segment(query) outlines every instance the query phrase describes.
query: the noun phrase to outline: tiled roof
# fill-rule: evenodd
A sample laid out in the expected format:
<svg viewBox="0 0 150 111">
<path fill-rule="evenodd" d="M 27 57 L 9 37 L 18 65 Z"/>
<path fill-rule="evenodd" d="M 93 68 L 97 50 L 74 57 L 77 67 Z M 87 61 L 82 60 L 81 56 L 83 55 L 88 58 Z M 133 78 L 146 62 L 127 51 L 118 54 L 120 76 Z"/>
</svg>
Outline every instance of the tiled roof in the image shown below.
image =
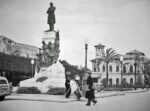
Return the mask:
<svg viewBox="0 0 150 111">
<path fill-rule="evenodd" d="M 95 47 L 106 47 L 100 43 L 94 46 Z"/>
<path fill-rule="evenodd" d="M 144 56 L 146 55 L 142 52 L 135 49 L 136 50 L 134 50 L 131 51 L 125 54 L 129 55 L 140 54 Z"/>
</svg>

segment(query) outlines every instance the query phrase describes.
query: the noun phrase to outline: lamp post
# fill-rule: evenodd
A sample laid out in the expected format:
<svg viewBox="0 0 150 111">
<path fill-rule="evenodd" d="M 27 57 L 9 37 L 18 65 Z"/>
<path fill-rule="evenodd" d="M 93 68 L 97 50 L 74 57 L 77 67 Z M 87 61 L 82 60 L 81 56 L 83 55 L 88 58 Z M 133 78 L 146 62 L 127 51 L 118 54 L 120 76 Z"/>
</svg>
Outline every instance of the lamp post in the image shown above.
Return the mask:
<svg viewBox="0 0 150 111">
<path fill-rule="evenodd" d="M 32 58 L 31 62 L 32 68 L 32 78 L 33 76 L 33 68 L 34 60 Z"/>
<path fill-rule="evenodd" d="M 89 44 L 85 43 L 85 70 L 82 82 L 82 86 L 83 96 L 85 96 L 86 84 L 86 78 L 87 64 L 87 55 L 88 45 Z"/>
<path fill-rule="evenodd" d="M 87 69 L 87 54 L 88 44 L 86 42 L 85 47 L 85 69 Z"/>
<path fill-rule="evenodd" d="M 121 68 L 121 90 L 123 87 L 123 56 L 120 56 Z"/>
</svg>

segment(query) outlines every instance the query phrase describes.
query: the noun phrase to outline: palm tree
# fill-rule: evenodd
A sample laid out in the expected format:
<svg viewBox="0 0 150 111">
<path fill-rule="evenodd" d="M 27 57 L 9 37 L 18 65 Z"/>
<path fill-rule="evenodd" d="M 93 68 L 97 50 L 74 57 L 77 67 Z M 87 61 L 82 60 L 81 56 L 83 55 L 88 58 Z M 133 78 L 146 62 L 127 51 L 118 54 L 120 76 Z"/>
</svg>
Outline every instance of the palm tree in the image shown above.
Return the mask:
<svg viewBox="0 0 150 111">
<path fill-rule="evenodd" d="M 130 66 L 134 66 L 134 74 L 135 82 L 134 81 L 135 89 L 136 91 L 136 85 L 137 81 L 136 83 L 137 78 L 136 80 L 137 76 L 137 72 L 139 74 L 141 69 L 141 71 L 144 71 L 144 63 L 143 65 L 144 61 L 144 57 L 142 56 L 145 56 L 141 53 L 137 52 L 137 50 L 135 50 L 133 58 L 133 62 L 125 63 L 127 64 L 127 68 L 130 68 Z"/>
<path fill-rule="evenodd" d="M 119 57 L 120 55 L 115 52 L 117 51 L 113 50 L 115 49 L 110 48 L 106 49 L 106 50 L 103 55 L 103 60 L 106 64 L 106 82 L 107 80 L 106 86 L 108 86 L 108 81 L 109 77 L 108 70 L 108 66 L 110 62 L 114 62 L 118 63 L 119 61 Z"/>
<path fill-rule="evenodd" d="M 139 73 L 140 68 L 143 72 L 144 71 L 143 58 L 143 56 L 139 54 L 135 54 L 135 64 L 134 62 L 135 70 L 135 85 L 136 83 L 136 77 L 137 73 Z"/>
</svg>

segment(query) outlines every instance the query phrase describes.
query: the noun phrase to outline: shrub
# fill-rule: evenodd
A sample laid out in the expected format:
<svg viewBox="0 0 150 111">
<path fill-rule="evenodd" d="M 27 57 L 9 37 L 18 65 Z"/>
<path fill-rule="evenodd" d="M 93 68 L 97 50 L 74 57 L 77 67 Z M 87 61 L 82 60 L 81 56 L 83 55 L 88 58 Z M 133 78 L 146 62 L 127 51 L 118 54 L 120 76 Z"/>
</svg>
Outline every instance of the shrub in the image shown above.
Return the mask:
<svg viewBox="0 0 150 111">
<path fill-rule="evenodd" d="M 64 95 L 65 93 L 65 88 L 53 88 L 49 89 L 46 93 L 46 94 L 53 95 Z"/>
<path fill-rule="evenodd" d="M 18 87 L 17 93 L 22 94 L 40 94 L 42 92 L 36 87 L 20 87 L 19 89 Z"/>
<path fill-rule="evenodd" d="M 42 76 L 44 77 L 40 77 L 35 81 L 38 82 L 42 82 L 46 80 L 47 79 L 49 78 L 47 77 L 46 77 Z"/>
<path fill-rule="evenodd" d="M 129 91 L 133 89 L 131 88 L 118 88 L 112 87 L 110 88 L 105 88 L 104 91 Z"/>
</svg>

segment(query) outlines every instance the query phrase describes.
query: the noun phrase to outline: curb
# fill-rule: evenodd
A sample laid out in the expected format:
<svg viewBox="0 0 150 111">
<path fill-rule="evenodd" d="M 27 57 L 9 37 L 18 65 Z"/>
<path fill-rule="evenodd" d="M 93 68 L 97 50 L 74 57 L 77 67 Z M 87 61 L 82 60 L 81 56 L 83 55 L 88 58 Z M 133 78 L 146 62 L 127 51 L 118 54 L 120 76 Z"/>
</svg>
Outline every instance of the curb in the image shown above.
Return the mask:
<svg viewBox="0 0 150 111">
<path fill-rule="evenodd" d="M 148 92 L 146 90 L 142 90 L 140 91 L 129 91 L 124 93 L 137 93 Z"/>
<path fill-rule="evenodd" d="M 73 98 L 68 98 L 67 100 L 65 97 L 63 101 L 63 99 L 57 100 L 50 99 L 52 100 L 48 99 L 32 98 L 34 97 L 30 98 L 29 97 L 29 95 L 24 96 L 26 95 L 18 95 L 16 94 L 14 95 L 11 96 L 11 95 L 7 97 L 6 96 L 6 100 L 19 100 L 34 101 L 39 101 L 50 102 L 54 102 L 65 103 L 79 101 L 77 99 Z M 102 98 L 116 96 L 121 95 L 123 94 L 119 94 L 115 93 L 117 94 L 111 94 L 99 96 L 96 96 L 96 98 Z M 84 97 L 82 97 L 80 101 L 83 102 L 81 101 L 86 101 L 86 98 Z M 24 98 L 27 97 L 28 97 L 28 98 Z"/>
<path fill-rule="evenodd" d="M 71 98 L 65 99 L 67 98 L 62 98 L 63 96 L 61 97 L 60 95 L 60 100 L 45 98 L 43 99 L 44 98 L 40 99 L 42 98 L 38 98 L 36 97 L 40 97 L 36 95 L 37 96 L 32 96 L 32 94 L 28 95 L 29 94 L 12 94 L 12 97 L 11 95 L 6 97 L 6 100 L 20 100 L 33 101 L 37 101 L 52 102 L 56 102 L 63 103 L 74 102 L 79 101 L 75 98 Z M 110 91 L 109 93 L 108 91 L 109 94 L 107 94 L 107 92 L 104 93 L 99 93 L 95 94 L 96 98 L 101 98 L 110 97 L 117 96 L 121 96 L 131 93 L 137 93 L 148 92 L 144 90 L 140 90 L 142 91 L 132 91 L 128 92 L 130 91 L 122 92 L 112 92 L 114 94 L 110 94 Z M 82 97 L 80 101 L 80 102 L 85 101 L 86 101 L 86 98 L 84 97 Z M 106 94 L 107 95 L 102 95 L 102 94 Z M 42 94 L 41 96 L 42 97 Z"/>
<path fill-rule="evenodd" d="M 61 101 L 54 100 L 50 100 L 40 99 L 32 99 L 18 98 L 6 98 L 6 100 L 19 100 L 32 101 L 40 101 L 47 102 L 51 102 L 64 103 L 73 102 L 78 100 L 73 100 L 65 101 L 61 100 Z"/>
</svg>

